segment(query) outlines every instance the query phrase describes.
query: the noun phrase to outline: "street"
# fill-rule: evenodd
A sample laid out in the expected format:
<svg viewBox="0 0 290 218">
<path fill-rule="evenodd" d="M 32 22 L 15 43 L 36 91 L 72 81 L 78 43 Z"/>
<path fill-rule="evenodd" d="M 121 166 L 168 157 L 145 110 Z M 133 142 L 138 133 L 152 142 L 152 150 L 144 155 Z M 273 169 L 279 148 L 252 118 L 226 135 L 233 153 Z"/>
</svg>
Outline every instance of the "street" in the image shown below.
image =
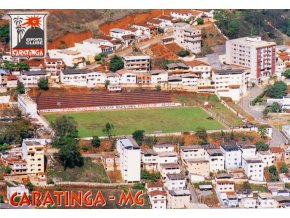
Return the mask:
<svg viewBox="0 0 290 218">
<path fill-rule="evenodd" d="M 287 141 L 287 140 L 281 132 L 276 128 L 268 123 L 267 120 L 264 119 L 261 111 L 255 110 L 250 104 L 253 99 L 254 99 L 263 92 L 263 88 L 258 86 L 256 86 L 254 87 L 249 89 L 248 94 L 244 97 L 243 97 L 239 103 L 239 105 L 242 109 L 253 117 L 258 121 L 261 123 L 264 123 L 270 125 L 273 129 L 273 134 L 271 142 L 270 140 L 270 145 L 271 147 L 275 147 L 280 146 L 288 142 Z"/>
</svg>

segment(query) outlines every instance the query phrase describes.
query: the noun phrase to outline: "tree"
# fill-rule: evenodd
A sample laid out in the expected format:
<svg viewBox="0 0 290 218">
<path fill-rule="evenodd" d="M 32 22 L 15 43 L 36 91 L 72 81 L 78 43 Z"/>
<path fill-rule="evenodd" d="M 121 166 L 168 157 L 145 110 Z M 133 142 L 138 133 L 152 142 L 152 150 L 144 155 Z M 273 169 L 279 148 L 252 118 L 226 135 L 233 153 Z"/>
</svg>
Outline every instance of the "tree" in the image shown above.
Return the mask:
<svg viewBox="0 0 290 218">
<path fill-rule="evenodd" d="M 38 86 L 40 90 L 48 90 L 49 88 L 48 79 L 44 77 L 41 77 L 38 82 Z"/>
<path fill-rule="evenodd" d="M 268 115 L 270 111 L 268 108 L 265 108 L 262 112 L 264 118 L 266 118 Z"/>
<path fill-rule="evenodd" d="M 265 92 L 266 96 L 270 97 L 271 98 L 280 98 L 280 99 L 287 95 L 288 93 L 288 89 L 287 84 L 282 81 L 276 81 L 273 85 L 268 87 Z"/>
<path fill-rule="evenodd" d="M 78 136 L 77 123 L 74 119 L 73 117 L 65 116 L 61 116 L 56 118 L 55 122 L 52 123 L 52 128 L 54 129 L 56 138 L 57 137 L 65 137 L 67 136 L 75 138 Z"/>
<path fill-rule="evenodd" d="M 161 87 L 162 86 L 158 85 L 156 86 L 155 87 L 156 92 L 157 91 L 161 91 Z"/>
<path fill-rule="evenodd" d="M 164 29 L 160 27 L 158 27 L 157 30 L 158 30 L 158 34 L 160 34 L 164 33 Z"/>
<path fill-rule="evenodd" d="M 275 165 L 273 165 L 269 167 L 268 170 L 271 175 L 271 181 L 279 181 L 279 178 L 278 171 Z"/>
<path fill-rule="evenodd" d="M 17 81 L 17 85 L 16 89 L 19 94 L 24 94 L 25 92 L 25 87 L 23 83 L 19 81 Z"/>
<path fill-rule="evenodd" d="M 280 168 L 281 173 L 283 173 L 287 174 L 289 171 L 288 167 L 286 163 L 283 163 Z"/>
<path fill-rule="evenodd" d="M 189 51 L 185 50 L 181 50 L 176 54 L 181 57 L 185 57 L 189 55 L 190 54 Z"/>
<path fill-rule="evenodd" d="M 6 174 L 10 174 L 12 172 L 11 168 L 7 166 L 8 167 L 5 167 L 4 171 Z"/>
<path fill-rule="evenodd" d="M 202 18 L 197 18 L 196 21 L 198 25 L 203 25 L 204 23 L 204 19 Z"/>
<path fill-rule="evenodd" d="M 77 145 L 77 141 L 74 139 L 75 142 L 71 144 L 67 144 L 61 147 L 57 155 L 58 158 L 64 167 L 64 171 L 65 170 L 68 168 L 73 168 L 76 166 L 80 167 L 83 166 L 84 162 L 83 157 L 82 157 L 78 147 Z"/>
<path fill-rule="evenodd" d="M 269 149 L 269 145 L 263 142 L 263 141 L 260 141 L 256 142 L 255 146 L 256 144 L 256 150 L 259 151 L 268 151 Z"/>
<path fill-rule="evenodd" d="M 98 61 L 100 61 L 102 58 L 103 57 L 99 54 L 95 56 L 95 60 Z"/>
<path fill-rule="evenodd" d="M 132 133 L 132 135 L 136 142 L 140 145 L 142 144 L 144 139 L 144 135 L 145 131 L 143 130 L 136 130 L 136 131 Z"/>
<path fill-rule="evenodd" d="M 283 74 L 283 76 L 289 79 L 290 79 L 290 69 L 287 69 Z"/>
<path fill-rule="evenodd" d="M 195 135 L 197 136 L 204 141 L 207 141 L 207 132 L 205 128 L 201 127 L 197 127 L 195 131 Z"/>
<path fill-rule="evenodd" d="M 0 25 L 0 41 L 2 41 L 6 44 L 8 43 L 10 38 L 9 29 L 9 24 L 3 24 L 5 25 Z"/>
<path fill-rule="evenodd" d="M 4 203 L 4 198 L 2 194 L 0 194 L 0 203 Z"/>
<path fill-rule="evenodd" d="M 100 147 L 101 143 L 101 141 L 99 137 L 97 136 L 93 136 L 92 143 L 93 146 L 97 148 Z"/>
<path fill-rule="evenodd" d="M 275 113 L 277 113 L 281 111 L 281 107 L 279 103 L 275 102 L 271 105 L 271 111 Z"/>
<path fill-rule="evenodd" d="M 116 55 L 114 55 L 111 59 L 110 61 L 109 68 L 112 72 L 116 72 L 118 70 L 122 69 L 124 67 L 124 63 L 121 57 L 120 57 Z"/>
<path fill-rule="evenodd" d="M 258 131 L 261 137 L 262 138 L 266 138 L 267 133 L 267 129 L 265 125 L 261 125 L 258 127 Z"/>
<path fill-rule="evenodd" d="M 103 131 L 104 135 L 105 134 L 110 138 L 112 136 L 112 132 L 114 129 L 114 125 L 111 123 L 106 123 L 106 124 L 102 131 Z"/>
</svg>

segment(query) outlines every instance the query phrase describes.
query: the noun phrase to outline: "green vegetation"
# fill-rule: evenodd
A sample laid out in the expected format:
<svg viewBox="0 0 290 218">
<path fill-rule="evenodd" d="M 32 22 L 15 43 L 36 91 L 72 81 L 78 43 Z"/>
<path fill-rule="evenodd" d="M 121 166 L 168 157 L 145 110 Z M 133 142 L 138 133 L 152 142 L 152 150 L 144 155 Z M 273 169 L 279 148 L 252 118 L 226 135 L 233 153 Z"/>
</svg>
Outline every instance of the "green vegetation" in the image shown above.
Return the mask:
<svg viewBox="0 0 290 218">
<path fill-rule="evenodd" d="M 210 116 L 205 111 L 198 107 L 190 107 L 186 108 L 176 108 L 154 109 L 133 110 L 127 111 L 106 111 L 92 112 L 74 113 L 70 113 L 69 116 L 74 118 L 78 125 L 79 137 L 86 137 L 95 135 L 104 136 L 103 128 L 106 123 L 114 123 L 115 128 L 111 133 L 115 135 L 126 135 L 131 134 L 136 130 L 140 129 L 145 131 L 147 133 L 152 133 L 155 131 L 161 131 L 165 133 L 183 131 L 194 131 L 198 126 L 206 128 L 206 130 L 217 130 L 225 128 L 218 122 L 211 119 L 206 119 Z M 45 116 L 48 121 L 53 122 L 62 115 L 56 114 L 47 114 Z"/>
<path fill-rule="evenodd" d="M 30 68 L 28 64 L 24 62 L 15 63 L 7 61 L 3 61 L 5 62 L 1 65 L 0 64 L 0 68 L 8 69 L 9 71 L 22 70 L 28 70 Z"/>
<path fill-rule="evenodd" d="M 205 128 L 203 127 L 197 127 L 195 131 L 195 135 L 198 136 L 201 141 L 200 144 L 208 144 L 207 139 L 207 133 Z"/>
<path fill-rule="evenodd" d="M 251 105 L 253 105 L 253 106 L 257 104 L 257 103 L 261 103 L 262 102 L 265 95 L 265 92 L 263 92 L 263 93 L 259 95 L 253 100 L 252 99 Z"/>
<path fill-rule="evenodd" d="M 252 184 L 248 182 L 245 182 L 241 187 L 242 190 L 245 191 L 247 190 L 252 191 L 267 192 L 268 192 L 268 188 L 264 185 L 260 185 Z"/>
<path fill-rule="evenodd" d="M 139 190 L 144 190 L 145 188 L 145 183 L 137 183 L 133 185 L 132 189 Z"/>
<path fill-rule="evenodd" d="M 0 194 L 0 203 L 4 203 L 4 198 L 2 194 Z"/>
<path fill-rule="evenodd" d="M 283 163 L 280 168 L 281 173 L 283 173 L 287 174 L 289 171 L 288 167 L 286 163 Z"/>
<path fill-rule="evenodd" d="M 0 41 L 1 41 L 7 44 L 8 43 L 10 39 L 9 28 L 9 24 L 3 24 L 5 25 L 0 25 Z"/>
<path fill-rule="evenodd" d="M 176 54 L 181 57 L 185 57 L 189 55 L 191 53 L 189 51 L 185 50 L 181 50 Z"/>
<path fill-rule="evenodd" d="M 57 163 L 52 167 L 48 168 L 47 172 L 46 176 L 47 175 L 48 179 L 60 179 L 63 181 L 69 181 L 88 182 L 92 182 L 109 183 L 109 180 L 107 176 L 104 168 L 102 164 L 100 163 L 93 163 L 90 158 L 84 158 L 84 165 L 81 167 L 77 167 L 69 169 L 64 170 L 61 166 L 61 165 Z"/>
<path fill-rule="evenodd" d="M 136 142 L 140 145 L 142 145 L 143 141 L 144 141 L 145 133 L 144 135 L 145 131 L 143 130 L 137 130 L 133 132 L 132 135 Z"/>
<path fill-rule="evenodd" d="M 288 94 L 288 89 L 287 84 L 282 81 L 278 81 L 276 82 L 271 86 L 270 86 L 266 89 L 265 94 L 267 97 L 274 98 L 282 98 Z"/>
<path fill-rule="evenodd" d="M 160 34 L 164 33 L 164 29 L 160 27 L 158 27 L 157 31 L 158 29 L 158 34 Z"/>
<path fill-rule="evenodd" d="M 276 113 L 277 113 L 281 112 L 281 108 L 282 109 L 279 103 L 275 102 L 271 105 L 270 109 L 271 107 L 271 112 Z"/>
<path fill-rule="evenodd" d="M 70 137 L 74 138 L 78 136 L 77 123 L 73 117 L 69 116 L 60 116 L 56 118 L 54 122 L 51 123 L 51 125 L 55 132 L 55 136 L 58 137 Z"/>
<path fill-rule="evenodd" d="M 40 78 L 38 82 L 38 86 L 40 90 L 48 90 L 49 88 L 48 79 L 44 77 L 43 77 L 41 78 Z"/>
<path fill-rule="evenodd" d="M 102 131 L 104 131 L 102 132 L 110 138 L 113 134 L 113 131 L 115 127 L 114 126 L 112 123 L 106 123 L 105 126 Z"/>
<path fill-rule="evenodd" d="M 161 177 L 161 176 L 160 172 L 152 173 L 150 173 L 146 170 L 142 170 L 141 175 L 141 179 L 144 180 L 152 182 L 157 182 Z"/>
<path fill-rule="evenodd" d="M 194 183 L 193 184 L 196 189 L 198 189 L 200 185 L 212 185 L 212 182 L 210 181 L 202 181 L 204 182 Z"/>
<path fill-rule="evenodd" d="M 269 144 L 266 144 L 266 143 L 262 141 L 257 141 L 255 145 L 256 145 L 256 150 L 259 151 L 268 151 L 269 149 Z"/>
<path fill-rule="evenodd" d="M 97 136 L 93 136 L 92 143 L 93 146 L 97 148 L 100 147 L 101 143 L 101 141 L 99 137 Z"/>
<path fill-rule="evenodd" d="M 283 77 L 284 76 L 289 79 L 290 79 L 290 69 L 288 69 L 283 73 Z"/>
<path fill-rule="evenodd" d="M 271 180 L 272 181 L 279 181 L 279 176 L 278 171 L 275 165 L 273 165 L 269 167 L 268 170 L 270 174 Z"/>
<path fill-rule="evenodd" d="M 203 25 L 204 23 L 204 19 L 202 18 L 197 18 L 196 21 L 198 25 Z"/>
<path fill-rule="evenodd" d="M 290 189 L 290 184 L 289 183 L 285 183 L 285 188 Z"/>
<path fill-rule="evenodd" d="M 267 133 L 267 129 L 265 125 L 261 125 L 258 127 L 258 131 L 261 137 L 262 138 L 266 138 Z"/>
<path fill-rule="evenodd" d="M 109 68 L 112 72 L 116 72 L 118 70 L 122 69 L 124 67 L 124 63 L 121 57 L 120 57 L 116 55 L 115 55 L 111 58 Z"/>
<path fill-rule="evenodd" d="M 24 94 L 25 92 L 25 87 L 23 83 L 19 81 L 17 81 L 17 85 L 16 89 L 19 94 Z"/>
</svg>

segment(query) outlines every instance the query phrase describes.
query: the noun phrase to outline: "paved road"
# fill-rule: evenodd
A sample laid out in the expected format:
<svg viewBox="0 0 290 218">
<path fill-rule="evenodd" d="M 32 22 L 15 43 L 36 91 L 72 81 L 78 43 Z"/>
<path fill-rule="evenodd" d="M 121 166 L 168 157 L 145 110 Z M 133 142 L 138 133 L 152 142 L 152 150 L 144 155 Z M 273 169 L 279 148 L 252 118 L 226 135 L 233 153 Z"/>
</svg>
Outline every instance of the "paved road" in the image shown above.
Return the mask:
<svg viewBox="0 0 290 218">
<path fill-rule="evenodd" d="M 243 97 L 239 103 L 240 107 L 246 112 L 252 116 L 258 121 L 261 123 L 264 123 L 269 125 L 272 126 L 273 130 L 273 136 L 271 141 L 270 142 L 270 146 L 273 147 L 280 146 L 288 142 L 287 141 L 287 140 L 283 135 L 278 129 L 271 125 L 264 119 L 263 118 L 262 112 L 258 110 L 255 110 L 254 107 L 251 106 L 250 103 L 252 100 L 263 92 L 263 88 L 256 86 L 254 88 L 250 88 L 247 96 Z"/>
</svg>

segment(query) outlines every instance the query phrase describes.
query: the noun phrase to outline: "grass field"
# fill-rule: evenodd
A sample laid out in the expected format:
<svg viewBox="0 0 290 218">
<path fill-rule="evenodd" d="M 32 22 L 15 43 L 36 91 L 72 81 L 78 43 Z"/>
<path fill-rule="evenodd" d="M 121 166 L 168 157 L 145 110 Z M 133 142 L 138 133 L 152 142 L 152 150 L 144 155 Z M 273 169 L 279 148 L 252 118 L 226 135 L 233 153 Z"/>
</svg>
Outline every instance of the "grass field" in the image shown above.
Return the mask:
<svg viewBox="0 0 290 218">
<path fill-rule="evenodd" d="M 152 133 L 155 131 L 162 131 L 163 133 L 185 131 L 194 131 L 198 126 L 203 127 L 209 130 L 216 130 L 224 128 L 222 124 L 214 120 L 208 119 L 209 115 L 205 111 L 198 107 L 188 107 L 184 108 L 176 108 L 154 109 L 133 110 L 121 111 L 111 111 L 89 112 L 62 114 L 48 114 L 44 115 L 49 122 L 54 121 L 57 116 L 68 115 L 74 118 L 78 122 L 79 137 L 86 137 L 96 135 L 100 136 L 104 135 L 102 130 L 107 122 L 111 123 L 115 126 L 114 133 L 116 135 L 126 135 L 131 134 L 136 130 L 145 130 L 146 133 Z"/>
<path fill-rule="evenodd" d="M 105 183 L 109 183 L 109 180 L 107 176 L 104 168 L 102 164 L 100 163 L 93 163 L 90 159 L 86 158 L 84 158 L 84 165 L 81 167 L 74 167 L 76 168 L 68 169 L 64 170 L 63 165 L 62 167 L 59 163 L 55 163 L 54 167 L 49 167 L 46 173 L 48 179 L 58 178 L 62 181 L 69 181 L 88 182 Z"/>
</svg>

